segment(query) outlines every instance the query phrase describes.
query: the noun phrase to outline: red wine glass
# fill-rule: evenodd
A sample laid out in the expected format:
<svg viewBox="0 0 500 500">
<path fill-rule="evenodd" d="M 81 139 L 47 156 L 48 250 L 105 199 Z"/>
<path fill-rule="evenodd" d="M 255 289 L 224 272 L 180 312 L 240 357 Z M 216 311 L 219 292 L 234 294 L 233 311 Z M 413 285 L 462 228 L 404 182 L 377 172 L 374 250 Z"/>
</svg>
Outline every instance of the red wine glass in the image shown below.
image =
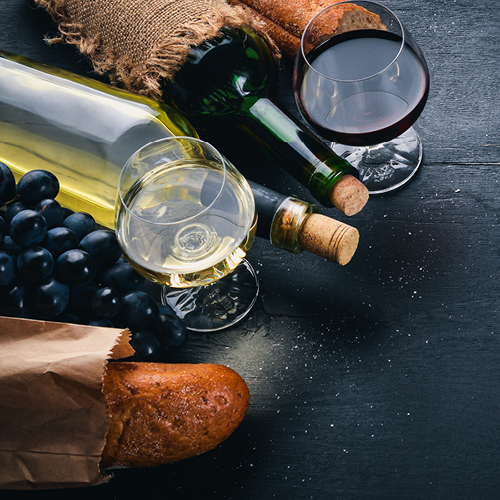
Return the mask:
<svg viewBox="0 0 500 500">
<path fill-rule="evenodd" d="M 332 142 L 332 149 L 354 166 L 371 194 L 383 194 L 400 188 L 413 178 L 422 161 L 422 142 L 412 126 L 424 108 L 429 93 L 429 72 L 424 56 L 413 38 L 394 13 L 380 4 L 369 1 L 351 1 L 334 4 L 320 11 L 309 23 L 304 31 L 295 64 L 293 79 L 296 102 L 304 119 L 321 137 Z"/>
</svg>

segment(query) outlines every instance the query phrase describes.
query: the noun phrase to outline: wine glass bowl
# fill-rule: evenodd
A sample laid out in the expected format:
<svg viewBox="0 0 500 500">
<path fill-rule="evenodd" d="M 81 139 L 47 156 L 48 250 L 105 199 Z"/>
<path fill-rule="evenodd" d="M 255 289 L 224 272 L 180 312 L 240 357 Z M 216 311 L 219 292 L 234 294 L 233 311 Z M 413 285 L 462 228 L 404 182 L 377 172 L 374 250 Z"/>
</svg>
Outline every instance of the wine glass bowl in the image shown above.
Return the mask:
<svg viewBox="0 0 500 500">
<path fill-rule="evenodd" d="M 136 270 L 151 281 L 163 285 L 162 300 L 167 303 L 169 294 L 172 290 L 177 298 L 174 302 L 186 302 L 186 295 L 200 297 L 200 290 L 223 279 L 241 264 L 253 241 L 257 218 L 252 190 L 243 176 L 208 143 L 191 137 L 170 137 L 147 144 L 131 156 L 121 172 L 116 204 L 115 227 L 118 240 L 124 255 Z M 188 301 L 187 310 L 177 310 L 180 317 L 202 314 L 208 317 L 211 312 L 205 307 L 203 312 L 196 310 L 193 299 Z M 184 289 L 181 301 L 177 292 Z M 211 289 L 210 293 L 213 298 L 215 289 Z M 191 320 L 186 319 L 188 328 Z"/>
<path fill-rule="evenodd" d="M 429 75 L 424 56 L 411 35 L 394 13 L 380 4 L 368 1 L 336 3 L 321 11 L 310 21 L 303 34 L 294 69 L 294 89 L 297 105 L 304 119 L 320 136 L 332 142 L 332 149 L 358 169 L 361 179 L 373 194 L 380 194 L 399 188 L 414 176 L 422 159 L 421 141 L 412 127 L 424 108 L 429 92 Z"/>
</svg>

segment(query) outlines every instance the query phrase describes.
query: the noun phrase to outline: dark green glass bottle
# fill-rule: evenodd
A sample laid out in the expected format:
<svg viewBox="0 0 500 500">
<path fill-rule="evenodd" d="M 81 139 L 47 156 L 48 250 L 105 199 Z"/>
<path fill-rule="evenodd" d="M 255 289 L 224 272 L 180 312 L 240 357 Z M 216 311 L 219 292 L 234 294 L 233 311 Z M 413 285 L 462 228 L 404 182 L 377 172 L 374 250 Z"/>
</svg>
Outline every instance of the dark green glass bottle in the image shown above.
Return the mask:
<svg viewBox="0 0 500 500">
<path fill-rule="evenodd" d="M 367 200 L 368 192 L 358 180 L 353 178 L 357 173 L 349 163 L 334 153 L 320 140 L 306 129 L 293 117 L 278 106 L 270 96 L 277 77 L 277 66 L 272 54 L 263 39 L 246 28 L 224 28 L 220 32 L 220 37 L 208 40 L 192 49 L 186 61 L 172 80 L 163 82 L 164 99 L 169 101 L 187 116 L 197 127 L 204 123 L 222 123 L 226 126 L 236 126 L 253 136 L 264 149 L 280 162 L 288 172 L 304 185 L 319 202 L 326 206 L 334 205 L 349 216 L 360 210 Z M 344 183 L 344 193 L 338 193 L 339 180 L 350 177 L 350 182 Z"/>
</svg>

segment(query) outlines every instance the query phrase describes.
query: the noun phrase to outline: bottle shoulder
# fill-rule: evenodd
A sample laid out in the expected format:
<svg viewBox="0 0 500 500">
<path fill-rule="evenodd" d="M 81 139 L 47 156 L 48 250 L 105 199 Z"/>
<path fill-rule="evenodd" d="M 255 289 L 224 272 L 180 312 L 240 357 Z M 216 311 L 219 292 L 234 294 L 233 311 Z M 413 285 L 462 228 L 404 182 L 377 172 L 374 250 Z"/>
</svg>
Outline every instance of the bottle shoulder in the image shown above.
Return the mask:
<svg viewBox="0 0 500 500">
<path fill-rule="evenodd" d="M 268 94 L 277 81 L 277 69 L 274 57 L 264 40 L 258 35 L 246 28 L 231 28 L 223 27 L 218 37 L 207 40 L 201 44 L 192 48 L 185 62 L 171 81 L 163 81 L 163 93 L 170 100 L 186 115 L 223 115 L 244 112 L 249 103 Z"/>
</svg>

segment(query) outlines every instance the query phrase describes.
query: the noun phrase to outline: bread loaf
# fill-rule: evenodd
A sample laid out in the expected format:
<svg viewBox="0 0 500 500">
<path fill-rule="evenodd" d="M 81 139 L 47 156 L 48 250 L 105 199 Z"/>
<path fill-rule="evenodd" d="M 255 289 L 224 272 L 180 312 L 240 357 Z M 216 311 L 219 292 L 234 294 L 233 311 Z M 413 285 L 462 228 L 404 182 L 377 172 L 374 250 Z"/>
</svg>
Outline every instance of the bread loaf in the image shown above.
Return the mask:
<svg viewBox="0 0 500 500">
<path fill-rule="evenodd" d="M 110 422 L 101 462 L 101 469 L 133 467 L 149 467 L 174 462 L 201 454 L 214 448 L 231 435 L 243 419 L 249 405 L 249 390 L 243 379 L 233 370 L 225 366 L 213 364 L 181 364 L 114 362 L 107 365 L 103 381 L 103 391 L 107 400 Z"/>
<path fill-rule="evenodd" d="M 260 20 L 271 37 L 284 55 L 290 58 L 294 58 L 300 46 L 300 41 L 302 34 L 310 20 L 323 9 L 338 2 L 334 0 L 228 0 L 230 4 L 243 6 L 250 10 L 256 19 Z M 324 32 L 335 33 L 339 34 L 349 29 L 385 29 L 378 16 L 359 6 L 352 4 L 342 4 L 332 11 L 332 15 L 327 26 L 325 23 Z"/>
</svg>

